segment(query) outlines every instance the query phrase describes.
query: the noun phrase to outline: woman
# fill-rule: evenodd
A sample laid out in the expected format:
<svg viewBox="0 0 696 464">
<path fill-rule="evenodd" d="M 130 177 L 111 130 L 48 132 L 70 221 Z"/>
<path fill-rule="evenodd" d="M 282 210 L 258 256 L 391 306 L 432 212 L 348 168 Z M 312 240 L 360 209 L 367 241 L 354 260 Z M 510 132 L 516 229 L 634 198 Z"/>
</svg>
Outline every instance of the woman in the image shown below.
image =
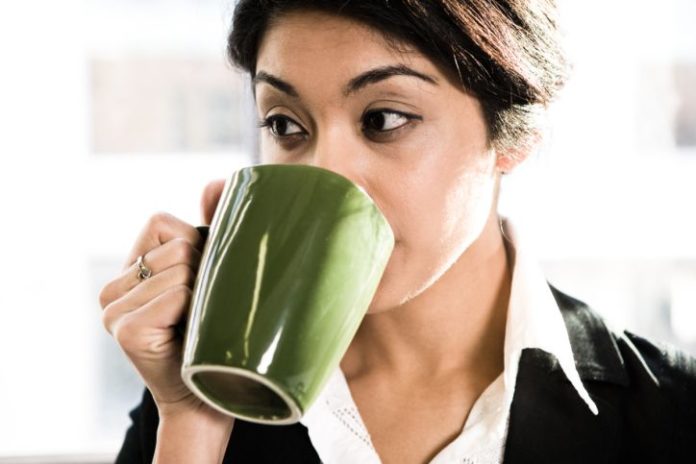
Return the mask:
<svg viewBox="0 0 696 464">
<path fill-rule="evenodd" d="M 301 462 L 470 463 L 509 462 L 677 462 L 696 457 L 696 362 L 682 353 L 666 350 L 632 334 L 612 334 L 593 310 L 547 285 L 510 223 L 498 216 L 496 209 L 500 178 L 524 161 L 540 138 L 539 117 L 563 84 L 566 67 L 557 39 L 553 4 L 549 1 L 372 0 L 339 2 L 300 0 L 241 0 L 236 7 L 228 48 L 231 61 L 251 75 L 261 131 L 260 155 L 262 163 L 303 163 L 336 171 L 363 187 L 381 208 L 395 233 L 395 248 L 367 314 L 333 378 L 300 423 L 289 426 L 264 426 L 231 419 L 208 408 L 187 390 L 179 376 L 181 344 L 174 327 L 185 315 L 203 240 L 196 228 L 164 213 L 155 215 L 138 238 L 123 274 L 105 286 L 100 296 L 105 323 L 148 386 L 140 406 L 131 413 L 132 420 L 118 462 Z M 223 184 L 219 180 L 210 184 L 203 195 L 204 221 L 210 221 Z"/>
</svg>

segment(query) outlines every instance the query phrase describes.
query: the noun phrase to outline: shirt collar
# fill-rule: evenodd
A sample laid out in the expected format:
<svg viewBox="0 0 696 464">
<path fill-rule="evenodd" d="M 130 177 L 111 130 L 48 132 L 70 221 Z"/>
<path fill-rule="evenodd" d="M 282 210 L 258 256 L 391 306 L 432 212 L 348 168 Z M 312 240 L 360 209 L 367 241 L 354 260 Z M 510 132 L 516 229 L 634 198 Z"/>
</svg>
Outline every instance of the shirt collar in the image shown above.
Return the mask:
<svg viewBox="0 0 696 464">
<path fill-rule="evenodd" d="M 506 405 L 508 409 L 514 395 L 519 359 L 524 348 L 539 348 L 555 356 L 565 375 L 580 397 L 594 414 L 598 414 L 597 407 L 584 386 L 577 371 L 567 329 L 557 303 L 528 243 L 514 227 L 509 219 L 501 217 L 501 229 L 511 256 L 514 256 L 514 262 L 504 344 L 504 371 L 503 375 Z"/>
</svg>

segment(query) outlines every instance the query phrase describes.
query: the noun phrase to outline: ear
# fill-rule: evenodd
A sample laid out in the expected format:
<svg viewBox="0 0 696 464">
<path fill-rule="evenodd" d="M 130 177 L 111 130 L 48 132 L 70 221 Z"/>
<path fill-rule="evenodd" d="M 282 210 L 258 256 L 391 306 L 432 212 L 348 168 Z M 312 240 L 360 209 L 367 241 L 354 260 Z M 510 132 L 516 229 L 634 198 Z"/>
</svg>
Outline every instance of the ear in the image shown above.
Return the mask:
<svg viewBox="0 0 696 464">
<path fill-rule="evenodd" d="M 513 146 L 496 149 L 496 170 L 503 175 L 508 174 L 529 157 L 530 154 L 538 147 L 541 142 L 541 134 L 537 132 L 528 136 L 522 141 Z"/>
<path fill-rule="evenodd" d="M 497 155 L 496 162 L 496 170 L 502 175 L 508 174 L 513 170 L 527 158 L 529 153 L 527 150 L 520 150 L 516 148 L 512 149 L 496 150 Z"/>
</svg>

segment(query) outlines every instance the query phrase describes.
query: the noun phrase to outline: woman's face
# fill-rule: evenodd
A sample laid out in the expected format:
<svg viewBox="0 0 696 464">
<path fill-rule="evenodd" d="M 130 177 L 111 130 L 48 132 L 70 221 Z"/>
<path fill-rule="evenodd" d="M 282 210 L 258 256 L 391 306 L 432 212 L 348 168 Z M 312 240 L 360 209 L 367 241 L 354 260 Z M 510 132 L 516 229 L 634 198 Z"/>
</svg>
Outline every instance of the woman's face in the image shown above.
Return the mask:
<svg viewBox="0 0 696 464">
<path fill-rule="evenodd" d="M 424 55 L 411 48 L 407 51 L 394 51 L 374 29 L 349 19 L 318 12 L 303 11 L 285 14 L 271 24 L 264 36 L 259 49 L 255 81 L 256 107 L 261 121 L 265 121 L 260 141 L 261 163 L 295 163 L 317 166 L 337 172 L 363 187 L 381 209 L 395 233 L 395 247 L 368 312 L 375 313 L 398 307 L 424 291 L 446 271 L 479 236 L 494 206 L 497 177 L 495 152 L 489 147 L 483 113 L 478 100 L 460 88 L 455 81 Z"/>
</svg>

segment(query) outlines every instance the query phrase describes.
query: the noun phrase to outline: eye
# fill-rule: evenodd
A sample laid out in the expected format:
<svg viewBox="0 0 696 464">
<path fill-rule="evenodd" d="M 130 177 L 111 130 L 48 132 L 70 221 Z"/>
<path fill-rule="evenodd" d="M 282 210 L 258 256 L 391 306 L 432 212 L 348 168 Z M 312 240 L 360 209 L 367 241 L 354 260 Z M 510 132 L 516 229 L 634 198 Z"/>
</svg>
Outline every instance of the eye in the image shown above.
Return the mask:
<svg viewBox="0 0 696 464">
<path fill-rule="evenodd" d="M 301 126 L 291 119 L 285 116 L 279 115 L 274 115 L 259 121 L 258 127 L 268 129 L 274 137 L 288 137 L 305 134 Z"/>
<path fill-rule="evenodd" d="M 386 132 L 393 131 L 402 127 L 409 123 L 410 120 L 415 119 L 423 119 L 415 115 L 384 109 L 374 110 L 366 113 L 363 119 L 363 127 L 365 131 L 374 132 Z"/>
</svg>

